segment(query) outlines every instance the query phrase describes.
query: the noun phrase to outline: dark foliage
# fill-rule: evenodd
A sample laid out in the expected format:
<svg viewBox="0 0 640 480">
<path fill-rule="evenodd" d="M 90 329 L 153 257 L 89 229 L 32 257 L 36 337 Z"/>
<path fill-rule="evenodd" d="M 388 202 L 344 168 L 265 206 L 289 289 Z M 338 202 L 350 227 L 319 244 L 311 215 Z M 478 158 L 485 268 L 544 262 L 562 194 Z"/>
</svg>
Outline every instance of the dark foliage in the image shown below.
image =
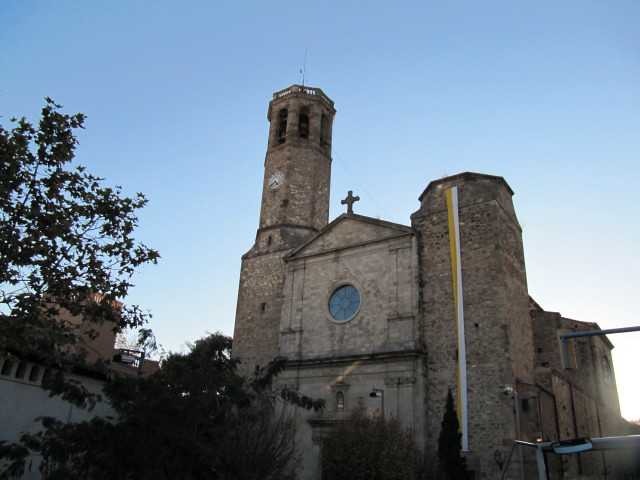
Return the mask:
<svg viewBox="0 0 640 480">
<path fill-rule="evenodd" d="M 323 480 L 410 480 L 421 478 L 422 463 L 420 453 L 414 441 L 412 432 L 403 429 L 396 419 L 386 419 L 380 415 L 368 416 L 362 407 L 352 413 L 349 418 L 342 422 L 323 440 L 322 453 L 322 462 Z"/>
<path fill-rule="evenodd" d="M 82 335 L 90 338 L 98 334 L 95 327 L 109 321 L 117 331 L 127 328 L 138 329 L 146 323 L 148 315 L 136 306 L 123 306 L 116 301 L 126 297 L 135 269 L 145 263 L 156 263 L 159 253 L 134 240 L 132 234 L 138 223 L 136 212 L 148 202 L 140 192 L 132 198 L 123 195 L 121 188 L 104 186 L 103 179 L 87 173 L 85 167 L 72 165 L 78 143 L 75 131 L 84 128 L 84 114 L 68 115 L 60 112 L 61 106 L 47 98 L 38 124 L 34 126 L 24 118 L 11 120 L 11 128 L 0 127 L 0 353 L 34 357 L 49 366 L 65 371 L 83 362 L 83 355 L 77 344 Z M 55 393 L 64 394 L 66 399 L 83 405 L 86 393 L 80 386 L 75 390 L 63 382 L 45 385 Z M 61 312 L 81 320 L 75 323 L 61 320 Z M 143 336 L 150 336 L 150 330 L 142 329 Z"/>
<path fill-rule="evenodd" d="M 461 434 L 459 431 L 459 424 L 455 409 L 453 397 L 449 388 L 447 396 L 444 416 L 441 425 L 441 430 L 438 442 L 439 471 L 448 480 L 465 480 L 469 478 L 465 459 L 461 455 Z"/>
<path fill-rule="evenodd" d="M 107 385 L 105 392 L 114 407 L 117 419 L 95 418 L 87 422 L 68 424 L 49 418 L 42 419 L 44 429 L 41 433 L 23 435 L 20 445 L 4 446 L 6 453 L 5 459 L 14 473 L 26 467 L 25 456 L 28 451 L 41 455 L 43 460 L 41 468 L 47 479 L 86 480 L 128 479 L 145 480 L 179 479 L 184 480 L 208 479 L 217 480 L 292 480 L 295 465 L 294 424 L 287 403 L 281 400 L 278 391 L 272 387 L 272 380 L 284 365 L 283 360 L 276 360 L 251 380 L 245 380 L 236 373 L 236 361 L 230 358 L 231 338 L 214 334 L 195 343 L 187 355 L 173 354 L 165 361 L 161 370 L 148 378 L 119 378 Z M 10 478 L 6 470 L 0 479 Z"/>
</svg>

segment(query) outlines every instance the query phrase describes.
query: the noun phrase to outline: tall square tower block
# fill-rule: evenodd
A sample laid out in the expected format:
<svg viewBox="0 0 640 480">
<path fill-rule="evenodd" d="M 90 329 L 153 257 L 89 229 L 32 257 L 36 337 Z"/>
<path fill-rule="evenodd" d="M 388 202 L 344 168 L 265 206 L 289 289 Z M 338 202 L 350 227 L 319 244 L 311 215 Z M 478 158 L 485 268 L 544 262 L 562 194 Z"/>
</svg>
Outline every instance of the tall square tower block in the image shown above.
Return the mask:
<svg viewBox="0 0 640 480">
<path fill-rule="evenodd" d="M 448 388 L 453 390 L 459 403 L 465 402 L 470 462 L 478 464 L 482 473 L 497 472 L 494 457 L 510 446 L 513 440 L 522 434 L 513 393 L 519 384 L 532 385 L 534 360 L 533 334 L 528 307 L 528 296 L 521 230 L 512 201 L 513 191 L 502 177 L 467 172 L 431 182 L 419 198 L 421 206 L 411 217 L 418 241 L 420 304 L 426 351 L 426 389 L 425 396 L 427 449 L 435 452 Z M 456 233 L 450 218 L 454 212 L 458 216 L 459 265 L 463 329 L 459 328 L 455 290 L 455 251 L 452 247 L 452 236 Z M 466 392 L 458 391 L 465 382 L 459 378 L 460 338 L 462 334 L 466 360 Z M 457 195 L 456 213 L 447 204 L 447 192 L 455 188 Z"/>
</svg>

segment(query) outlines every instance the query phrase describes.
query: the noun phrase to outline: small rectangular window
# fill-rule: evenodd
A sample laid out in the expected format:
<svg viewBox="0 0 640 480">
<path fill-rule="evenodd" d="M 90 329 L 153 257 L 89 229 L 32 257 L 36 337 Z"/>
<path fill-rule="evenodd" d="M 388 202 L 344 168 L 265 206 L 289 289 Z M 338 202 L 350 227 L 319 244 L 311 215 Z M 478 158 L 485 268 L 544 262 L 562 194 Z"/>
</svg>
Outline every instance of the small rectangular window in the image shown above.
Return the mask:
<svg viewBox="0 0 640 480">
<path fill-rule="evenodd" d="M 286 139 L 287 128 L 287 124 L 288 110 L 283 108 L 279 113 L 278 118 L 278 122 L 276 134 L 277 140 L 280 144 L 284 143 Z"/>
</svg>

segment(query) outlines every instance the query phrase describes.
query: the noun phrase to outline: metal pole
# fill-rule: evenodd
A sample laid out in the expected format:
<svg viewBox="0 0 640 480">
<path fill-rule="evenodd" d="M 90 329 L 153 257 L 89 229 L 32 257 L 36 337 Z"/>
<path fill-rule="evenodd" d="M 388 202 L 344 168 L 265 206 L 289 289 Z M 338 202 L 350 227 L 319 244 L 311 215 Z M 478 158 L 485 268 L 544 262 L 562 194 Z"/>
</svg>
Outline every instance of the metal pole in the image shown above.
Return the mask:
<svg viewBox="0 0 640 480">
<path fill-rule="evenodd" d="M 546 469 L 545 455 L 542 446 L 538 445 L 536 449 L 536 459 L 538 474 L 538 480 L 548 480 L 547 467 Z"/>
<path fill-rule="evenodd" d="M 560 337 L 562 339 L 578 337 L 596 336 L 600 336 L 609 334 L 624 333 L 636 331 L 640 331 L 640 326 L 635 326 L 631 327 L 627 327 L 611 329 L 603 330 L 581 331 L 561 334 Z"/>
<path fill-rule="evenodd" d="M 549 480 L 548 476 L 548 472 L 545 455 L 545 449 L 549 448 L 552 442 L 534 443 L 525 441 L 515 440 L 513 447 L 519 446 L 519 448 L 526 447 L 531 447 L 536 449 L 537 480 Z M 507 462 L 502 478 L 504 478 L 508 464 Z M 513 454 L 513 448 L 511 452 Z M 511 457 L 510 453 L 509 460 Z"/>
<path fill-rule="evenodd" d="M 517 382 L 515 382 L 513 390 L 513 397 L 515 409 L 516 425 L 516 436 L 519 440 L 521 436 L 520 415 L 520 404 L 519 397 L 517 389 Z M 523 480 L 525 479 L 524 464 L 524 455 L 521 447 L 517 450 L 519 450 L 520 469 L 521 475 L 521 479 Z"/>
<path fill-rule="evenodd" d="M 640 331 L 640 326 L 635 326 L 631 327 L 625 327 L 612 329 L 575 332 L 560 334 L 559 337 L 561 341 L 561 353 L 563 365 L 563 368 L 568 369 L 570 368 L 569 356 L 567 344 L 568 339 L 581 337 L 602 336 L 609 334 L 625 333 L 637 331 Z"/>
</svg>

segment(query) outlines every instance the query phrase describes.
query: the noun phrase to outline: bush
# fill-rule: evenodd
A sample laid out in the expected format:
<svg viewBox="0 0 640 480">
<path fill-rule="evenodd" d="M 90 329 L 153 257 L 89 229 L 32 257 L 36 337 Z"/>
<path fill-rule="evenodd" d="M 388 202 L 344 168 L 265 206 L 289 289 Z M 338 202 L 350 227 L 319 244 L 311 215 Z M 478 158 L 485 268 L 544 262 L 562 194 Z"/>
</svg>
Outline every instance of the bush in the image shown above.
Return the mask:
<svg viewBox="0 0 640 480">
<path fill-rule="evenodd" d="M 412 480 L 420 477 L 421 457 L 420 452 L 416 446 L 412 431 L 403 429 L 398 421 L 394 418 L 388 420 L 381 416 L 370 416 L 361 408 L 352 413 L 348 419 L 338 425 L 324 440 L 322 446 L 322 460 L 323 480 Z"/>
</svg>

